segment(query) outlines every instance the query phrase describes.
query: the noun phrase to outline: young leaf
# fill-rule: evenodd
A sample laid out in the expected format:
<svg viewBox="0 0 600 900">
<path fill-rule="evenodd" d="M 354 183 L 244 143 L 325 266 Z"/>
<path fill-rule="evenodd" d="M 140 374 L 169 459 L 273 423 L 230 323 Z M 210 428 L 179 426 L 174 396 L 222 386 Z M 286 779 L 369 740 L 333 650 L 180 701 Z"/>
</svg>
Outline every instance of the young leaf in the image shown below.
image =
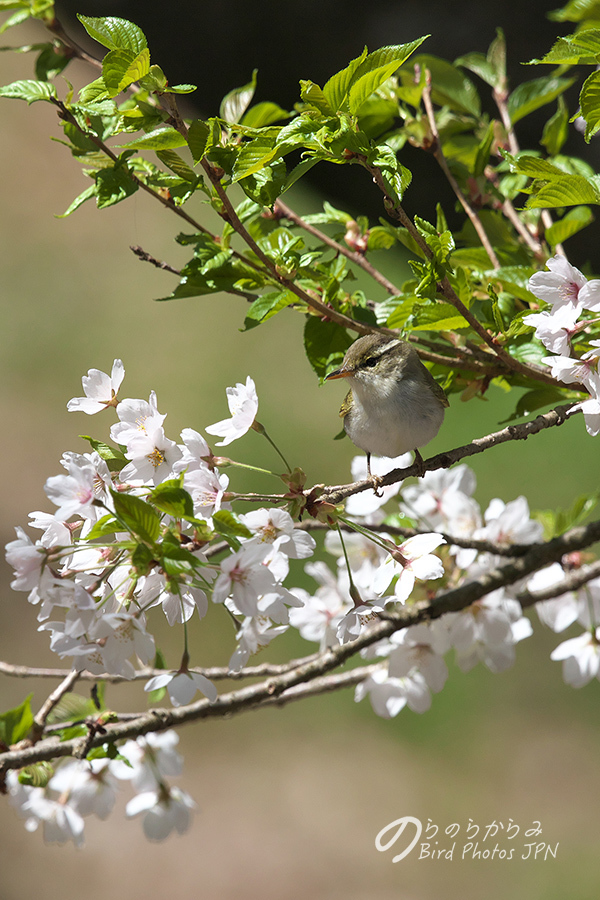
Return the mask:
<svg viewBox="0 0 600 900">
<path fill-rule="evenodd" d="M 480 100 L 476 89 L 472 81 L 458 68 L 445 60 L 430 55 L 420 54 L 411 61 L 412 64 L 419 64 L 423 71 L 426 67 L 431 74 L 432 82 L 432 100 L 440 106 L 448 106 L 452 109 L 479 117 L 480 113 Z"/>
<path fill-rule="evenodd" d="M 589 142 L 591 138 L 595 135 L 600 128 L 600 72 L 594 71 L 586 80 L 582 87 L 580 95 L 581 114 L 586 122 L 585 140 Z"/>
<path fill-rule="evenodd" d="M 541 140 L 542 145 L 545 147 L 550 156 L 554 156 L 558 154 L 568 137 L 568 129 L 569 113 L 563 96 L 559 96 L 558 101 L 557 110 L 555 114 L 545 123 Z"/>
<path fill-rule="evenodd" d="M 226 122 L 230 124 L 235 124 L 239 122 L 249 105 L 254 95 L 256 89 L 257 69 L 253 69 L 251 82 L 241 87 L 235 88 L 226 95 L 221 102 L 219 116 Z"/>
<path fill-rule="evenodd" d="M 346 68 L 336 73 L 328 79 L 323 89 L 323 94 L 327 102 L 332 110 L 336 111 L 340 110 L 347 96 L 355 74 L 357 69 L 366 58 L 368 53 L 366 46 L 360 56 L 350 62 Z"/>
<path fill-rule="evenodd" d="M 31 700 L 34 693 L 30 693 L 20 705 L 5 712 L 0 714 L 0 743 L 2 743 L 7 747 L 25 738 L 33 724 L 34 719 L 31 707 Z"/>
<path fill-rule="evenodd" d="M 507 106 L 511 121 L 514 124 L 537 109 L 551 102 L 573 84 L 574 79 L 570 79 L 555 77 L 537 79 L 518 85 L 508 98 Z"/>
<path fill-rule="evenodd" d="M 6 97 L 10 99 L 18 99 L 25 100 L 28 105 L 37 101 L 45 101 L 50 102 L 57 97 L 55 87 L 46 81 L 20 80 L 0 88 L 0 97 Z"/>
<path fill-rule="evenodd" d="M 216 532 L 226 538 L 239 537 L 252 538 L 252 532 L 230 511 L 221 509 L 212 514 L 212 518 L 213 524 Z"/>
<path fill-rule="evenodd" d="M 193 500 L 189 493 L 181 487 L 181 479 L 171 479 L 160 484 L 151 491 L 148 499 L 160 510 L 175 518 L 192 517 L 194 512 Z"/>
<path fill-rule="evenodd" d="M 121 49 L 129 50 L 136 56 L 143 50 L 147 48 L 147 42 L 144 34 L 141 29 L 128 20 L 116 17 L 106 17 L 96 18 L 78 14 L 77 17 L 92 38 L 110 50 Z"/>
<path fill-rule="evenodd" d="M 345 329 L 335 323 L 322 320 L 316 316 L 308 315 L 306 321 L 304 332 L 304 342 L 306 354 L 311 365 L 319 378 L 324 379 L 328 371 L 340 365 L 346 351 L 352 342 Z"/>
<path fill-rule="evenodd" d="M 565 214 L 560 220 L 556 222 L 549 228 L 545 231 L 545 239 L 553 247 L 565 241 L 570 237 L 594 221 L 594 217 L 591 210 L 588 206 L 576 206 Z"/>
<path fill-rule="evenodd" d="M 150 51 L 146 48 L 136 55 L 131 50 L 121 49 L 111 50 L 104 58 L 102 68 L 103 77 L 109 97 L 114 97 L 134 82 L 139 80 L 149 73 L 150 65 Z"/>
<path fill-rule="evenodd" d="M 165 126 L 156 129 L 148 134 L 135 139 L 127 144 L 117 144 L 116 146 L 121 148 L 160 150 L 173 149 L 186 146 L 186 140 L 180 133 L 170 126 Z"/>
<path fill-rule="evenodd" d="M 111 494 L 113 498 L 116 515 L 133 534 L 150 543 L 154 543 L 160 534 L 160 515 L 151 505 L 135 495 L 119 492 L 112 490 Z"/>
</svg>

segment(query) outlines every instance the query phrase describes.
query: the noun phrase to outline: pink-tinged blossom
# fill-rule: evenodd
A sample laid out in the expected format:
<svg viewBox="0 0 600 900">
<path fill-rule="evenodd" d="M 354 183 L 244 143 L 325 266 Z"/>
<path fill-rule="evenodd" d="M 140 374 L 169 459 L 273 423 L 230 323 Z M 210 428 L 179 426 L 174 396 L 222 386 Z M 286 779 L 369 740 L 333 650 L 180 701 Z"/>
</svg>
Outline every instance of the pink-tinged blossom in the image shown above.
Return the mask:
<svg viewBox="0 0 600 900">
<path fill-rule="evenodd" d="M 167 788 L 163 786 L 159 790 L 141 793 L 128 802 L 126 809 L 126 816 L 133 817 L 143 814 L 143 828 L 145 836 L 150 840 L 158 842 L 167 838 L 173 830 L 180 834 L 184 833 L 188 830 L 191 820 L 191 815 L 196 806 L 192 798 L 186 793 L 176 788 Z"/>
<path fill-rule="evenodd" d="M 579 313 L 578 308 L 568 305 L 558 307 L 554 310 L 530 314 L 523 319 L 524 324 L 535 328 L 535 335 L 544 345 L 551 352 L 562 355 L 569 355 L 571 348 L 571 337 L 576 332 Z"/>
<path fill-rule="evenodd" d="M 241 437 L 249 431 L 255 420 L 258 409 L 258 399 L 254 382 L 249 375 L 246 380 L 246 384 L 238 383 L 233 387 L 228 387 L 226 391 L 228 403 L 232 418 L 217 422 L 205 429 L 208 433 L 224 438 L 215 446 L 224 446 Z"/>
<path fill-rule="evenodd" d="M 546 357 L 542 360 L 546 365 L 550 367 L 552 376 L 556 379 L 570 385 L 582 384 L 591 389 L 594 377 L 598 375 L 598 359 L 596 355 L 591 355 L 587 354 L 586 357 L 578 358 L 573 358 L 566 356 Z"/>
<path fill-rule="evenodd" d="M 287 511 L 274 508 L 269 509 L 259 509 L 240 516 L 241 520 L 255 536 L 245 540 L 245 547 L 254 544 L 271 545 L 272 551 L 277 551 L 292 559 L 300 559 L 309 557 L 313 554 L 316 544 L 313 538 L 305 532 L 295 528 L 293 520 Z"/>
<path fill-rule="evenodd" d="M 217 690 L 214 684 L 207 678 L 199 673 L 188 671 L 184 672 L 165 672 L 151 678 L 144 686 L 144 690 L 148 692 L 163 688 L 167 689 L 172 705 L 177 707 L 189 704 L 198 690 L 213 703 L 217 698 Z"/>
<path fill-rule="evenodd" d="M 376 671 L 355 688 L 355 701 L 358 702 L 368 695 L 374 712 L 378 715 L 387 719 L 394 717 L 406 706 L 418 713 L 426 712 L 431 707 L 431 695 L 425 679 L 418 671 L 408 677 L 398 678 L 390 677 L 385 669 Z"/>
<path fill-rule="evenodd" d="M 95 369 L 89 369 L 87 376 L 82 376 L 82 383 L 85 397 L 73 398 L 67 404 L 68 411 L 79 411 L 92 415 L 108 407 L 117 405 L 117 394 L 124 377 L 125 371 L 121 359 L 115 359 L 110 377 L 102 371 Z"/>
<path fill-rule="evenodd" d="M 438 533 L 418 535 L 407 540 L 400 544 L 396 551 L 398 558 L 389 555 L 385 561 L 374 575 L 373 584 L 373 589 L 376 594 L 383 594 L 394 577 L 398 576 L 394 590 L 395 596 L 388 599 L 405 603 L 412 592 L 416 579 L 424 581 L 442 578 L 444 571 L 442 561 L 430 552 L 445 543 L 445 539 Z"/>
<path fill-rule="evenodd" d="M 29 512 L 30 526 L 43 531 L 40 542 L 44 547 L 48 548 L 60 546 L 67 547 L 72 544 L 71 532 L 64 522 L 58 519 L 55 515 L 39 511 Z"/>
<path fill-rule="evenodd" d="M 79 461 L 72 460 L 68 467 L 68 475 L 59 475 L 48 478 L 45 485 L 45 491 L 50 500 L 58 507 L 56 514 L 57 519 L 65 521 L 75 515 L 91 519 L 96 519 L 95 502 L 98 498 L 97 468 L 89 461 L 83 464 Z"/>
<path fill-rule="evenodd" d="M 600 678 L 600 628 L 596 628 L 593 632 L 587 632 L 566 641 L 557 646 L 551 654 L 551 660 L 562 661 L 563 665 L 563 677 L 565 682 L 575 688 L 583 687 L 595 678 Z"/>
<path fill-rule="evenodd" d="M 175 442 L 166 437 L 162 425 L 148 434 L 139 436 L 128 442 L 126 456 L 132 461 L 121 470 L 120 478 L 123 483 L 134 482 L 157 485 L 171 476 L 174 463 L 181 458 L 181 451 Z"/>
<path fill-rule="evenodd" d="M 373 592 L 373 579 L 379 568 L 386 558 L 387 554 L 384 548 L 358 533 L 350 532 L 344 535 L 344 542 L 353 580 L 359 592 L 367 598 L 371 597 Z M 337 557 L 338 579 L 342 591 L 349 591 L 349 582 L 346 569 L 346 563 L 341 541 L 338 532 L 333 530 L 327 532 L 325 539 L 325 547 L 328 552 L 333 554 Z M 389 535 L 382 533 L 380 537 L 391 539 Z"/>
<path fill-rule="evenodd" d="M 217 603 L 224 602 L 228 597 L 232 598 L 236 608 L 244 615 L 256 615 L 260 614 L 257 602 L 260 597 L 276 588 L 276 583 L 272 574 L 264 564 L 266 549 L 262 546 L 243 547 L 223 560 L 220 567 L 221 571 L 213 587 L 213 601 Z"/>
<path fill-rule="evenodd" d="M 563 255 L 556 255 L 545 262 L 549 271 L 537 272 L 532 275 L 528 284 L 529 290 L 537 297 L 543 300 L 551 306 L 553 311 L 566 306 L 579 314 L 584 309 L 594 311 L 600 310 L 600 280 L 588 281 L 580 271 L 569 263 Z"/>
<path fill-rule="evenodd" d="M 184 478 L 184 487 L 192 497 L 194 505 L 194 516 L 209 520 L 213 513 L 221 509 L 230 509 L 231 505 L 223 500 L 224 494 L 227 489 L 229 482 L 228 476 L 206 467 L 186 471 Z"/>
<path fill-rule="evenodd" d="M 12 590 L 21 591 L 30 591 L 38 586 L 47 557 L 47 550 L 38 539 L 34 544 L 21 527 L 17 525 L 16 529 L 17 539 L 6 544 L 5 551 L 6 561 L 15 569 L 15 577 L 11 583 Z"/>
<path fill-rule="evenodd" d="M 130 441 L 138 437 L 152 432 L 157 428 L 162 426 L 166 416 L 159 413 L 157 407 L 157 400 L 156 393 L 152 390 L 148 402 L 138 399 L 126 399 L 119 403 L 116 410 L 119 421 L 111 427 L 110 434 L 112 440 L 121 445 L 128 446 Z"/>
</svg>

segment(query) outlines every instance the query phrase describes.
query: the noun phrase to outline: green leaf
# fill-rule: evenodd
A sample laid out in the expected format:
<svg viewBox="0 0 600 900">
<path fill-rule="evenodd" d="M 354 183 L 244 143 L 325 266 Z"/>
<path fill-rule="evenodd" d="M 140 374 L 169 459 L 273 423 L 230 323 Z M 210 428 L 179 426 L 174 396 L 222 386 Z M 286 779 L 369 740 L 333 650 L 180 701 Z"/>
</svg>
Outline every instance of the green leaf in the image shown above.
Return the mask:
<svg viewBox="0 0 600 900">
<path fill-rule="evenodd" d="M 186 139 L 176 130 L 169 126 L 164 126 L 153 131 L 147 135 L 141 136 L 126 144 L 116 144 L 117 147 L 136 150 L 141 149 L 160 150 L 173 149 L 186 146 Z"/>
<path fill-rule="evenodd" d="M 347 67 L 331 76 L 323 87 L 323 94 L 330 108 L 335 111 L 340 110 L 352 84 L 356 70 L 366 58 L 368 53 L 366 46 L 360 56 L 351 61 Z"/>
<path fill-rule="evenodd" d="M 600 72 L 594 71 L 586 80 L 582 87 L 580 95 L 581 114 L 586 122 L 585 140 L 589 142 L 591 138 L 595 135 L 600 128 Z"/>
<path fill-rule="evenodd" d="M 411 63 L 421 65 L 422 70 L 426 68 L 430 71 L 432 80 L 432 98 L 435 103 L 441 106 L 448 106 L 452 109 L 479 117 L 480 113 L 480 100 L 476 89 L 472 81 L 458 68 L 447 61 L 431 55 L 419 54 Z"/>
<path fill-rule="evenodd" d="M 189 94 L 197 90 L 197 86 L 192 84 L 180 84 L 178 85 L 168 86 L 164 89 L 163 93 Z"/>
<path fill-rule="evenodd" d="M 571 0 L 562 8 L 547 13 L 547 17 L 554 21 L 564 21 L 579 22 L 586 19 L 591 19 L 600 20 L 600 0 Z"/>
<path fill-rule="evenodd" d="M 134 495 L 111 490 L 115 508 L 115 512 L 118 517 L 131 532 L 143 540 L 153 544 L 160 534 L 160 514 L 148 503 Z"/>
<path fill-rule="evenodd" d="M 110 50 L 121 49 L 129 50 L 136 55 L 147 48 L 147 42 L 144 34 L 141 29 L 128 20 L 116 17 L 87 17 L 78 13 L 77 17 L 92 38 Z"/>
<path fill-rule="evenodd" d="M 503 424 L 528 415 L 537 410 L 547 406 L 562 402 L 565 400 L 564 394 L 559 390 L 549 386 L 528 391 L 519 399 L 515 411 L 511 416 L 500 423 Z"/>
<path fill-rule="evenodd" d="M 211 130 L 211 126 L 203 120 L 197 119 L 192 122 L 188 130 L 187 141 L 193 158 L 195 162 L 199 162 L 205 154 Z M 219 138 L 220 136 L 220 127 L 219 129 Z"/>
<path fill-rule="evenodd" d="M 413 311 L 413 323 L 410 330 L 439 331 L 452 331 L 464 328 L 470 328 L 470 325 L 464 317 L 458 314 L 455 308 L 448 303 L 437 303 L 415 304 Z"/>
<path fill-rule="evenodd" d="M 245 126 L 255 128 L 261 128 L 290 117 L 290 113 L 274 103 L 268 101 L 264 101 L 254 105 L 245 112 L 239 123 Z"/>
<path fill-rule="evenodd" d="M 81 438 L 89 442 L 91 446 L 107 464 L 110 471 L 120 471 L 128 460 L 120 449 L 112 447 L 104 442 L 95 439 L 87 435 L 80 435 Z"/>
<path fill-rule="evenodd" d="M 174 150 L 168 149 L 155 151 L 159 159 L 172 171 L 179 177 L 190 183 L 194 184 L 199 180 L 194 172 Z"/>
<path fill-rule="evenodd" d="M 394 73 L 423 42 L 427 38 L 425 36 L 406 44 L 387 46 L 371 53 L 358 65 L 351 79 L 352 83 L 348 95 L 348 103 L 351 114 L 356 115 L 365 101 L 389 79 Z"/>
<path fill-rule="evenodd" d="M 520 84 L 509 96 L 507 106 L 511 121 L 514 124 L 537 109 L 551 102 L 573 84 L 574 79 L 553 77 L 537 79 Z"/>
<path fill-rule="evenodd" d="M 545 123 L 541 140 L 542 145 L 544 146 L 550 156 L 554 156 L 558 154 L 568 137 L 568 131 L 569 113 L 563 96 L 559 96 L 558 101 L 557 110 L 555 114 Z"/>
<path fill-rule="evenodd" d="M 489 48 L 486 56 L 477 52 L 469 53 L 456 60 L 453 64 L 467 68 L 492 87 L 497 87 L 505 83 L 506 73 L 506 47 L 504 35 L 501 29 L 497 29 L 497 35 Z"/>
<path fill-rule="evenodd" d="M 387 327 L 396 329 L 403 330 L 412 314 L 415 304 L 419 302 L 419 298 L 415 295 L 406 297 L 404 296 L 397 298 L 390 298 L 386 301 L 386 305 L 390 305 L 396 301 L 394 306 L 385 323 Z"/>
<path fill-rule="evenodd" d="M 251 531 L 230 511 L 221 509 L 212 514 L 212 518 L 213 524 L 216 532 L 226 538 L 239 537 L 251 538 L 253 536 Z"/>
<path fill-rule="evenodd" d="M 570 210 L 558 221 L 545 231 L 545 240 L 553 247 L 565 241 L 573 235 L 594 221 L 594 217 L 591 210 L 588 206 L 577 206 Z"/>
<path fill-rule="evenodd" d="M 49 43 L 44 46 L 35 63 L 35 73 L 37 78 L 41 81 L 48 81 L 59 75 L 70 62 L 70 55 L 58 52 L 54 44 Z"/>
<path fill-rule="evenodd" d="M 600 191 L 592 185 L 588 179 L 578 175 L 564 175 L 563 177 L 550 181 L 544 185 L 527 201 L 526 208 L 552 208 L 585 204 L 600 204 Z"/>
<path fill-rule="evenodd" d="M 473 175 L 476 177 L 483 175 L 485 169 L 489 162 L 490 152 L 495 136 L 495 124 L 492 120 L 488 126 L 486 133 L 478 146 L 476 158 L 473 171 Z"/>
<path fill-rule="evenodd" d="M 80 194 L 79 196 L 75 198 L 67 209 L 63 214 L 57 214 L 56 218 L 64 218 L 71 214 L 88 200 L 96 196 L 96 184 L 94 183 Z"/>
<path fill-rule="evenodd" d="M 163 482 L 153 489 L 150 493 L 148 498 L 150 502 L 160 510 L 175 518 L 193 517 L 194 513 L 194 509 L 192 497 L 182 486 L 182 479 L 172 479 Z"/>
<path fill-rule="evenodd" d="M 0 97 L 25 100 L 28 105 L 37 101 L 43 101 L 52 102 L 52 100 L 57 98 L 56 91 L 53 85 L 45 81 L 25 80 L 20 80 L 0 88 Z"/>
<path fill-rule="evenodd" d="M 254 95 L 256 89 L 257 69 L 253 69 L 251 82 L 241 87 L 235 88 L 226 95 L 221 102 L 219 116 L 229 124 L 234 124 L 239 122 L 249 105 Z"/>
<path fill-rule="evenodd" d="M 5 712 L 0 714 L 0 742 L 9 747 L 26 737 L 32 727 L 34 720 L 33 714 L 31 708 L 31 700 L 34 693 L 30 693 L 20 705 Z"/>
<path fill-rule="evenodd" d="M 276 291 L 270 292 L 259 297 L 253 301 L 246 315 L 244 323 L 244 331 L 248 330 L 266 321 L 288 306 L 293 302 L 298 301 L 296 296 L 291 291 Z"/>
<path fill-rule="evenodd" d="M 103 77 L 109 97 L 114 97 L 134 82 L 139 80 L 149 73 L 150 65 L 150 56 L 149 51 L 146 47 L 137 55 L 126 49 L 117 49 L 109 51 L 104 58 L 102 66 Z"/>
<path fill-rule="evenodd" d="M 328 371 L 339 366 L 348 348 L 352 342 L 345 329 L 335 323 L 322 320 L 316 316 L 308 315 L 306 321 L 304 332 L 304 344 L 307 357 L 312 367 L 320 379 L 324 379 Z"/>
<path fill-rule="evenodd" d="M 100 170 L 96 173 L 96 188 L 97 204 L 98 208 L 105 208 L 115 204 L 123 200 L 137 191 L 138 185 L 130 176 L 126 166 L 117 164 L 113 167 Z"/>
<path fill-rule="evenodd" d="M 300 89 L 301 98 L 308 104 L 313 107 L 326 116 L 330 117 L 334 116 L 334 111 L 325 96 L 322 89 L 315 83 L 309 80 L 300 80 Z"/>
<path fill-rule="evenodd" d="M 258 137 L 244 144 L 236 159 L 233 170 L 233 182 L 238 181 L 250 175 L 260 171 L 265 166 L 269 164 L 278 152 L 278 148 L 275 144 L 275 138 L 272 136 L 259 135 Z"/>
<path fill-rule="evenodd" d="M 97 521 L 86 535 L 86 541 L 90 541 L 108 536 L 123 531 L 123 526 L 115 518 L 112 514 L 107 514 Z"/>
</svg>

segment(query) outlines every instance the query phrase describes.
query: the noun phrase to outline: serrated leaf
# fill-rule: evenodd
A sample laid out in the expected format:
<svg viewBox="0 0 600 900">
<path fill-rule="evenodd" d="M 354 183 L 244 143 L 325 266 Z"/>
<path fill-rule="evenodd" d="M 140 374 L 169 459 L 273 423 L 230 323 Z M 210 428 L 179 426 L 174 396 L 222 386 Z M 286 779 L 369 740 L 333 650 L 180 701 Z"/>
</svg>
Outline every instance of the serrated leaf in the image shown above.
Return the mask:
<svg viewBox="0 0 600 900">
<path fill-rule="evenodd" d="M 155 151 L 159 159 L 172 171 L 179 177 L 190 183 L 195 184 L 198 179 L 194 172 L 174 150 L 166 149 Z"/>
<path fill-rule="evenodd" d="M 180 518 L 193 516 L 194 512 L 194 507 L 192 498 L 188 492 L 182 488 L 180 479 L 173 479 L 163 482 L 152 490 L 149 495 L 149 500 L 159 509 L 163 512 L 175 518 Z"/>
<path fill-rule="evenodd" d="M 410 330 L 440 331 L 452 331 L 464 328 L 470 328 L 468 321 L 462 316 L 458 314 L 456 310 L 452 305 L 445 303 L 416 304 L 413 310 L 413 323 Z"/>
<path fill-rule="evenodd" d="M 300 80 L 300 89 L 301 98 L 308 104 L 312 106 L 324 115 L 330 117 L 334 116 L 334 111 L 331 107 L 321 88 L 315 83 L 309 80 Z"/>
<path fill-rule="evenodd" d="M 564 7 L 547 13 L 547 17 L 554 21 L 564 21 L 579 22 L 585 19 L 600 20 L 600 0 L 570 0 Z"/>
<path fill-rule="evenodd" d="M 190 94 L 198 89 L 196 85 L 190 84 L 179 84 L 177 85 L 170 85 L 164 88 L 164 93 L 186 94 Z"/>
<path fill-rule="evenodd" d="M 241 149 L 236 159 L 233 170 L 232 182 L 236 182 L 259 171 L 271 162 L 278 151 L 274 137 L 260 136 L 244 144 Z"/>
<path fill-rule="evenodd" d="M 112 514 L 107 514 L 97 521 L 86 535 L 86 541 L 90 541 L 108 536 L 123 531 L 123 526 L 115 518 Z"/>
<path fill-rule="evenodd" d="M 136 55 L 147 48 L 147 42 L 144 34 L 140 28 L 129 21 L 118 17 L 90 17 L 78 14 L 77 17 L 92 38 L 110 50 L 123 49 L 131 51 Z"/>
<path fill-rule="evenodd" d="M 230 511 L 221 509 L 212 514 L 212 518 L 213 524 L 216 532 L 227 538 L 236 537 L 241 537 L 250 538 L 253 536 L 251 531 Z"/>
<path fill-rule="evenodd" d="M 25 100 L 28 105 L 37 101 L 43 101 L 50 102 L 57 97 L 55 89 L 53 85 L 45 81 L 25 80 L 20 80 L 0 88 L 0 97 Z"/>
<path fill-rule="evenodd" d="M 355 74 L 357 69 L 366 58 L 368 54 L 368 50 L 366 46 L 360 56 L 351 61 L 347 67 L 331 76 L 323 87 L 323 94 L 327 102 L 332 110 L 337 111 L 342 107 L 343 103 L 347 96 Z"/>
<path fill-rule="evenodd" d="M 149 51 L 146 47 L 137 55 L 126 49 L 118 49 L 112 50 L 104 57 L 102 67 L 103 78 L 108 92 L 109 97 L 114 97 L 134 82 L 148 74 L 150 67 L 150 56 Z"/>
<path fill-rule="evenodd" d="M 588 143 L 591 138 L 595 135 L 600 128 L 600 73 L 595 71 L 587 78 L 582 87 L 580 95 L 581 114 L 586 122 L 585 139 Z"/>
<path fill-rule="evenodd" d="M 394 73 L 423 42 L 426 36 L 406 44 L 387 46 L 371 53 L 358 65 L 351 79 L 351 85 L 348 95 L 348 103 L 351 114 L 356 115 L 365 101 L 387 81 Z"/>
<path fill-rule="evenodd" d="M 253 301 L 246 315 L 244 323 L 244 330 L 248 330 L 266 321 L 288 306 L 291 303 L 297 301 L 297 296 L 290 291 L 286 290 L 284 291 L 276 291 L 270 292 L 259 297 Z"/>
<path fill-rule="evenodd" d="M 81 438 L 89 442 L 91 446 L 107 464 L 111 471 L 119 471 L 127 463 L 127 459 L 122 451 L 103 442 L 95 439 L 88 435 L 80 435 Z"/>
<path fill-rule="evenodd" d="M 137 496 L 111 490 L 115 508 L 115 514 L 133 534 L 150 543 L 154 543 L 158 538 L 160 531 L 160 515 L 153 507 Z"/>
<path fill-rule="evenodd" d="M 558 178 L 544 185 L 527 201 L 526 208 L 552 208 L 585 204 L 600 204 L 600 192 L 592 185 L 588 179 L 578 175 L 565 175 L 561 178 Z"/>
<path fill-rule="evenodd" d="M 169 126 L 164 126 L 153 131 L 147 135 L 141 136 L 126 144 L 120 144 L 114 145 L 120 148 L 132 149 L 136 150 L 141 149 L 160 150 L 173 149 L 186 146 L 186 139 L 176 130 Z"/>
<path fill-rule="evenodd" d="M 199 162 L 203 157 L 205 153 L 211 129 L 210 125 L 202 120 L 198 119 L 192 122 L 188 130 L 187 141 L 193 158 L 195 162 Z"/>
<path fill-rule="evenodd" d="M 31 707 L 31 700 L 34 693 L 30 693 L 22 703 L 15 707 L 0 714 L 0 742 L 8 747 L 25 738 L 32 727 L 34 719 Z"/>
<path fill-rule="evenodd" d="M 123 200 L 137 191 L 138 185 L 130 176 L 126 167 L 120 165 L 100 170 L 96 174 L 96 190 L 97 204 L 98 208 L 105 208 L 115 204 Z"/>
<path fill-rule="evenodd" d="M 574 79 L 553 77 L 536 79 L 518 85 L 508 98 L 507 106 L 511 121 L 514 124 L 537 109 L 551 102 L 573 84 Z"/>
</svg>

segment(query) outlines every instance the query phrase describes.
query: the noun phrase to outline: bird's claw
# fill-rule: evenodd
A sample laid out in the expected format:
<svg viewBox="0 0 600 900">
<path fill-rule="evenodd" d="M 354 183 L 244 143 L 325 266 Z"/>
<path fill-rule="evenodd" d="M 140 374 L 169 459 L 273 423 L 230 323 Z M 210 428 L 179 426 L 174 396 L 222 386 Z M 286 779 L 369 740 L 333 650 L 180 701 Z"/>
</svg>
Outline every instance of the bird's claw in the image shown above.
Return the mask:
<svg viewBox="0 0 600 900">
<path fill-rule="evenodd" d="M 383 478 L 379 476 L 370 474 L 370 480 L 376 497 L 381 498 L 383 497 L 383 493 L 380 489 L 382 486 Z"/>
</svg>

